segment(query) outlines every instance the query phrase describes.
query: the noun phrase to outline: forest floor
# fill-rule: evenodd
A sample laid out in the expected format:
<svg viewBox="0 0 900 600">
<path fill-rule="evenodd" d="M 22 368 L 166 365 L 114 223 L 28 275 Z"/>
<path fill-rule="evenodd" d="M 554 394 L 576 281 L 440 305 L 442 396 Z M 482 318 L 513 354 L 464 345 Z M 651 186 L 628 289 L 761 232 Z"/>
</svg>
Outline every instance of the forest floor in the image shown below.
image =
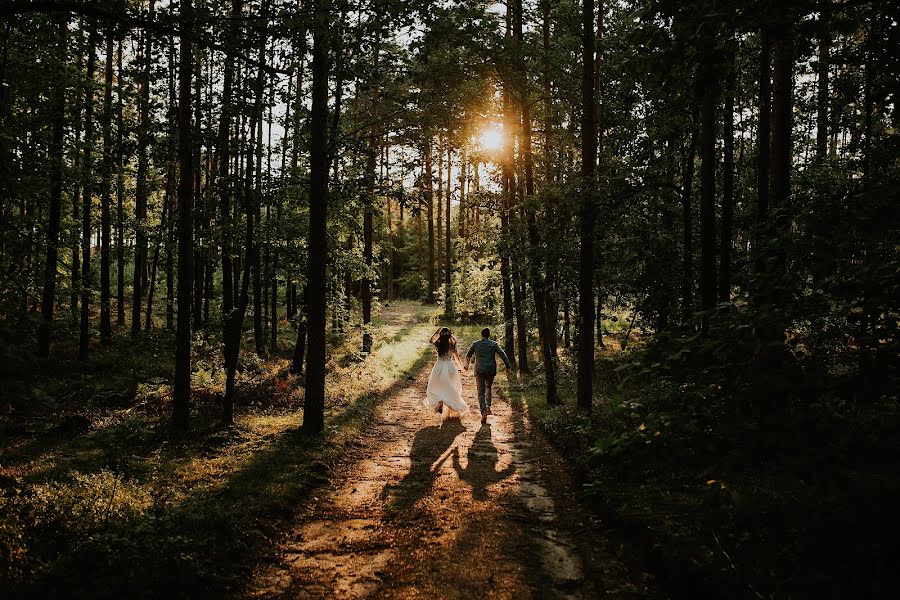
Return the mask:
<svg viewBox="0 0 900 600">
<path fill-rule="evenodd" d="M 495 384 L 494 414 L 486 427 L 480 424 L 473 376 L 463 376 L 466 401 L 474 410 L 459 421 L 445 420 L 421 407 L 433 353 L 427 342 L 437 319 L 437 308 L 394 302 L 375 317 L 375 353 L 360 355 L 358 329 L 330 337 L 324 436 L 302 436 L 303 379 L 287 374 L 291 329 L 283 328 L 281 352 L 263 359 L 254 354 L 249 336 L 242 351 L 235 428 L 224 429 L 218 424 L 222 381 L 220 346 L 213 333 L 195 339 L 192 420 L 189 432 L 175 436 L 170 428 L 171 337 L 163 331 L 134 343 L 120 330 L 109 348 L 94 347 L 88 363 L 78 363 L 64 345 L 46 365 L 27 356 L 28 346 L 10 349 L 20 361 L 4 377 L 4 386 L 21 391 L 0 421 L 0 596 L 12 598 L 77 597 L 105 598 L 214 597 L 413 597 L 628 597 L 656 595 L 654 578 L 640 567 L 639 550 L 586 510 L 562 460 L 530 422 L 526 404 L 506 398 L 507 380 L 501 376 Z M 477 335 L 477 327 L 454 328 L 465 346 Z"/>
<path fill-rule="evenodd" d="M 633 565 L 627 547 L 615 542 L 615 536 L 580 506 L 563 464 L 538 433 L 532 430 L 522 404 L 514 407 L 504 397 L 505 378 L 498 376 L 493 412 L 486 424 L 481 424 L 474 375 L 463 372 L 464 399 L 473 410 L 457 419 L 426 412 L 422 406 L 430 368 L 429 364 L 388 396 L 347 457 L 345 467 L 299 513 L 296 521 L 255 569 L 251 583 L 237 595 L 253 597 L 520 598 L 645 597 L 654 595 L 652 576 Z"/>
</svg>

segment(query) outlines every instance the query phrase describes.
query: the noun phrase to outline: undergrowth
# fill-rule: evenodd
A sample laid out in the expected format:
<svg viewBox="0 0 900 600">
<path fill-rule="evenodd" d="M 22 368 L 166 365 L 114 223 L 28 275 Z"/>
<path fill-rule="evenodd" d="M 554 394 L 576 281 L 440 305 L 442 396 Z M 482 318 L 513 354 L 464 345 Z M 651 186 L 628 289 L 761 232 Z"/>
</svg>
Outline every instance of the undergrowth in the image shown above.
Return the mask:
<svg viewBox="0 0 900 600">
<path fill-rule="evenodd" d="M 170 430 L 171 372 L 165 335 L 125 347 L 125 337 L 116 339 L 112 350 L 96 349 L 87 368 L 62 361 L 59 368 L 39 378 L 28 372 L 19 381 L 37 382 L 41 390 L 26 395 L 43 401 L 29 405 L 20 396 L 1 422 L 5 435 L 0 462 L 0 586 L 3 597 L 45 597 L 59 595 L 109 598 L 215 596 L 239 590 L 262 550 L 270 546 L 313 488 L 323 483 L 374 411 L 384 391 L 418 370 L 428 358 L 427 339 L 432 327 L 433 309 L 401 303 L 384 310 L 375 323 L 375 353 L 359 355 L 360 331 L 333 337 L 329 350 L 325 436 L 302 437 L 303 378 L 287 375 L 288 351 L 263 359 L 244 348 L 239 368 L 236 428 L 219 427 L 219 402 L 224 376 L 220 366 L 220 348 L 214 338 L 195 337 L 192 385 L 192 425 L 188 434 L 177 436 Z M 281 340 L 292 339 L 286 327 Z M 25 362 L 33 370 L 41 365 Z"/>
</svg>

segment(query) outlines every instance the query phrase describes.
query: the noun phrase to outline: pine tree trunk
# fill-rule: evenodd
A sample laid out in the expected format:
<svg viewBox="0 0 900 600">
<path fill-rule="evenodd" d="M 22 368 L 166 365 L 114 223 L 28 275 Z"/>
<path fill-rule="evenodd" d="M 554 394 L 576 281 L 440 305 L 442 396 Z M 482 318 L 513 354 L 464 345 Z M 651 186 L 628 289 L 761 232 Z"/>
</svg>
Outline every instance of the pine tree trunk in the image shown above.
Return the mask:
<svg viewBox="0 0 900 600">
<path fill-rule="evenodd" d="M 234 308 L 233 255 L 233 232 L 231 198 L 232 183 L 230 170 L 231 164 L 231 131 L 233 114 L 233 89 L 235 62 L 230 46 L 227 46 L 222 92 L 222 102 L 217 143 L 219 163 L 217 177 L 219 181 L 219 213 L 222 236 L 222 304 L 223 322 L 227 330 L 227 324 Z M 242 0 L 232 0 L 231 9 L 232 18 L 238 18 L 242 11 Z M 233 27 L 228 39 L 234 40 L 235 36 Z"/>
<path fill-rule="evenodd" d="M 579 320 L 577 390 L 577 405 L 582 410 L 590 412 L 592 407 L 592 381 L 594 362 L 594 348 L 592 330 L 594 315 L 593 297 L 594 265 L 594 211 L 593 202 L 597 136 L 595 118 L 596 114 L 593 82 L 594 74 L 594 11 L 593 0 L 583 0 L 582 105 L 582 159 L 581 172 L 583 189 L 582 194 L 580 217 L 579 306 Z"/>
<path fill-rule="evenodd" d="M 432 145 L 430 135 L 426 135 L 424 155 L 424 168 L 425 200 L 427 204 L 427 208 L 428 258 L 428 266 L 427 270 L 428 280 L 428 297 L 427 301 L 429 304 L 435 301 L 436 284 L 435 261 L 434 204 L 432 161 Z"/>
<path fill-rule="evenodd" d="M 290 369 L 290 373 L 295 374 L 299 374 L 303 372 L 303 368 L 306 349 L 307 330 L 308 328 L 307 317 L 309 313 L 309 308 L 307 300 L 308 296 L 308 286 L 305 286 L 302 298 L 302 307 L 297 319 L 297 336 Z"/>
<path fill-rule="evenodd" d="M 206 242 L 205 224 L 202 217 L 205 212 L 202 205 L 203 201 L 203 195 L 201 175 L 202 147 L 201 131 L 202 115 L 202 79 L 203 75 L 202 50 L 194 47 L 194 59 L 195 67 L 193 108 L 194 112 L 193 126 L 194 130 L 193 184 L 194 210 L 197 217 L 194 221 L 193 286 L 193 305 L 192 309 L 193 329 L 197 331 L 201 330 L 203 323 L 202 303 L 203 297 L 203 284 L 205 276 L 204 246 Z"/>
<path fill-rule="evenodd" d="M 84 91 L 82 78 L 83 58 L 81 47 L 81 40 L 84 26 L 80 24 L 77 40 L 76 72 L 75 95 L 76 101 L 74 123 L 74 142 L 72 213 L 72 244 L 71 248 L 72 260 L 71 277 L 70 306 L 71 319 L 73 324 L 78 319 L 78 307 L 80 280 L 81 274 L 80 258 L 81 251 L 79 247 L 80 237 L 79 228 L 81 220 L 82 184 L 81 161 L 82 151 L 81 138 L 83 123 L 80 99 Z"/>
<path fill-rule="evenodd" d="M 193 150 L 191 114 L 191 87 L 193 72 L 191 27 L 193 23 L 193 9 L 192 0 L 181 0 L 178 90 L 178 160 L 179 172 L 178 195 L 178 271 L 177 294 L 178 307 L 176 331 L 175 372 L 173 398 L 173 424 L 176 429 L 183 430 L 188 426 L 190 405 L 191 363 L 191 322 L 193 271 Z"/>
<path fill-rule="evenodd" d="M 829 78 L 830 56 L 831 36 L 826 17 L 822 15 L 820 19 L 819 41 L 817 63 L 817 71 L 818 77 L 817 86 L 816 159 L 822 163 L 826 159 L 828 150 L 829 122 Z"/>
<path fill-rule="evenodd" d="M 761 272 L 761 248 L 764 242 L 764 231 L 768 210 L 771 113 L 771 50 L 770 37 L 767 29 L 762 29 L 761 34 L 761 44 L 759 74 L 758 141 L 756 228 L 756 233 L 753 245 L 757 272 Z"/>
<path fill-rule="evenodd" d="M 114 55 L 114 48 L 112 31 L 108 31 L 106 39 L 106 59 L 103 116 L 103 157 L 101 179 L 101 207 L 100 292 L 100 334 L 101 344 L 108 345 L 112 344 L 111 331 L 111 308 L 110 285 L 111 250 L 111 196 L 113 161 L 112 134 L 112 90 Z"/>
<path fill-rule="evenodd" d="M 45 358 L 49 357 L 55 305 L 60 226 L 62 205 L 64 136 L 65 132 L 65 79 L 63 75 L 66 66 L 67 48 L 68 18 L 61 18 L 59 22 L 58 45 L 56 51 L 57 67 L 60 72 L 51 92 L 51 141 L 49 149 L 49 201 L 46 255 L 42 299 L 42 318 L 38 335 L 38 356 Z"/>
<path fill-rule="evenodd" d="M 143 69 L 139 99 L 138 145 L 137 149 L 138 159 L 136 178 L 135 209 L 135 236 L 133 285 L 132 296 L 131 334 L 133 338 L 139 336 L 142 296 L 142 274 L 146 258 L 146 234 L 148 190 L 148 163 L 150 92 L 151 73 L 153 48 L 150 30 L 148 29 L 143 32 L 144 38 L 142 51 Z M 149 0 L 149 17 L 153 19 L 155 8 L 155 0 Z"/>
<path fill-rule="evenodd" d="M 169 69 L 169 100 L 170 140 L 170 150 L 173 156 L 168 169 L 166 187 L 168 200 L 171 204 L 166 236 L 166 276 L 167 280 L 166 303 L 166 330 L 171 331 L 175 328 L 175 294 L 174 290 L 175 276 L 174 246 L 176 242 L 175 233 L 176 213 L 177 209 L 176 200 L 177 195 L 176 184 L 177 138 L 177 104 L 178 100 L 175 81 L 175 69 Z M 175 64 L 175 40 L 171 37 L 169 47 L 169 64 Z"/>
<path fill-rule="evenodd" d="M 716 255 L 715 222 L 715 166 L 716 118 L 717 88 L 718 84 L 712 65 L 702 65 L 703 93 L 701 115 L 701 173 L 700 228 L 701 264 L 700 275 L 702 322 L 702 331 L 708 331 L 710 318 L 709 314 L 716 305 Z"/>
<path fill-rule="evenodd" d="M 169 217 L 168 218 L 170 199 L 168 189 L 163 204 L 163 210 L 154 248 L 154 252 L 150 271 L 149 286 L 147 297 L 147 301 L 145 323 L 145 330 L 148 334 L 152 328 L 152 319 L 153 301 L 155 292 L 157 277 L 157 272 L 162 242 L 167 230 Z"/>
<path fill-rule="evenodd" d="M 310 218 L 307 287 L 309 311 L 309 347 L 307 365 L 303 431 L 308 434 L 319 434 L 324 428 L 325 378 L 326 374 L 326 267 L 328 258 L 327 235 L 327 217 L 329 165 L 327 132 L 328 112 L 328 77 L 329 73 L 328 56 L 329 30 L 327 4 L 326 0 L 315 0 L 316 19 L 313 35 L 313 75 L 312 88 L 310 162 Z"/>
<path fill-rule="evenodd" d="M 683 155 L 683 170 L 681 196 L 683 229 L 682 284 L 682 301 L 683 319 L 685 326 L 690 330 L 693 326 L 693 299 L 694 283 L 693 258 L 694 254 L 693 245 L 693 219 L 692 200 L 695 163 L 694 162 L 698 142 L 697 119 L 697 110 L 693 109 L 691 121 L 691 131 L 689 144 Z"/>
<path fill-rule="evenodd" d="M 545 374 L 545 392 L 548 405 L 554 405 L 558 403 L 555 368 L 553 357 L 552 343 L 548 321 L 545 280 L 542 272 L 543 262 L 543 253 L 537 224 L 536 207 L 531 200 L 535 193 L 532 145 L 532 129 L 529 99 L 527 95 L 527 74 L 523 57 L 519 54 L 517 62 L 521 81 L 518 87 L 522 125 L 521 149 L 524 166 L 527 227 L 530 250 L 529 263 L 531 284 Z M 513 21 L 517 52 L 521 53 L 521 46 L 523 39 L 523 9 L 522 0 L 516 0 Z"/>
<path fill-rule="evenodd" d="M 734 97 L 736 85 L 736 76 L 735 53 L 732 45 L 729 55 L 729 62 L 725 93 L 725 97 L 723 117 L 723 176 L 720 245 L 719 254 L 720 266 L 718 294 L 718 302 L 731 302 L 731 274 L 732 233 L 734 205 Z"/>
<path fill-rule="evenodd" d="M 125 181 L 124 164 L 125 150 L 123 142 L 124 133 L 123 116 L 123 84 L 124 80 L 122 60 L 123 48 L 122 40 L 120 39 L 117 46 L 116 57 L 118 82 L 117 109 L 116 171 L 117 175 L 116 192 L 117 197 L 116 228 L 117 274 L 117 327 L 124 327 L 125 323 L 125 252 L 124 229 L 124 193 Z"/>
<path fill-rule="evenodd" d="M 452 250 L 451 227 L 451 200 L 452 196 L 451 181 L 451 154 L 452 150 L 448 143 L 447 154 L 447 183 L 446 206 L 445 267 L 445 295 L 444 293 L 445 314 L 449 315 L 453 315 L 452 298 Z"/>
<path fill-rule="evenodd" d="M 443 175 L 444 171 L 443 164 L 443 154 L 444 140 L 443 135 L 439 135 L 437 149 L 438 162 L 437 167 L 437 181 L 438 185 L 435 200 L 437 208 L 437 216 L 435 237 L 436 251 L 436 263 L 435 272 L 436 286 L 440 284 L 442 280 L 443 260 L 443 250 L 441 242 L 443 235 Z"/>
<path fill-rule="evenodd" d="M 88 56 L 85 91 L 84 112 L 84 162 L 81 173 L 83 184 L 81 215 L 81 314 L 78 341 L 78 358 L 83 361 L 87 360 L 89 339 L 91 290 L 93 279 L 91 268 L 91 206 L 94 192 L 93 173 L 94 159 L 93 155 L 94 141 L 94 71 L 97 61 L 96 46 L 98 37 L 96 30 L 91 30 L 88 40 Z"/>
</svg>

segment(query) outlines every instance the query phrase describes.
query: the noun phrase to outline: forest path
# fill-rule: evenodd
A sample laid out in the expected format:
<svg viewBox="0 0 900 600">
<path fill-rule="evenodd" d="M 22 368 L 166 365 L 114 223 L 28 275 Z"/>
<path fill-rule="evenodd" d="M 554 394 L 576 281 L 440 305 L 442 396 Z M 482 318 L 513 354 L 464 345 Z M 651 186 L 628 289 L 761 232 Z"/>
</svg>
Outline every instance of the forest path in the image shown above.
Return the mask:
<svg viewBox="0 0 900 600">
<path fill-rule="evenodd" d="M 421 408 L 431 364 L 427 365 L 384 399 L 381 408 L 331 483 L 317 492 L 306 507 L 299 507 L 296 523 L 257 566 L 245 592 L 248 597 L 323 598 L 529 598 L 646 597 L 649 577 L 639 569 L 630 569 L 619 555 L 622 550 L 578 504 L 562 465 L 536 432 L 531 431 L 526 415 L 496 393 L 506 384 L 502 375 L 495 384 L 494 415 L 481 425 L 474 376 L 463 372 L 464 397 L 473 410 L 458 420 L 444 418 Z"/>
</svg>

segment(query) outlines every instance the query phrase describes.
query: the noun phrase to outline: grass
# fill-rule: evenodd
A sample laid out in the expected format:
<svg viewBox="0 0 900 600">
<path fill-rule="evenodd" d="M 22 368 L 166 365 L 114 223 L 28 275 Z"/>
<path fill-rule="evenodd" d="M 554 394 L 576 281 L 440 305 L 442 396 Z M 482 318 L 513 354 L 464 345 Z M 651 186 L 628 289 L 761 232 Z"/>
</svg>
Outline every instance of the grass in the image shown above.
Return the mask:
<svg viewBox="0 0 900 600">
<path fill-rule="evenodd" d="M 358 354 L 361 337 L 358 330 L 336 340 L 330 350 L 325 435 L 313 439 L 300 435 L 303 395 L 302 378 L 286 376 L 287 359 L 278 356 L 263 360 L 243 352 L 235 428 L 223 430 L 217 424 L 222 375 L 213 343 L 198 341 L 191 432 L 174 437 L 168 426 L 170 396 L 165 359 L 150 360 L 160 348 L 149 342 L 117 360 L 110 352 L 97 351 L 90 369 L 79 379 L 66 367 L 44 382 L 47 406 L 3 421 L 8 436 L 0 457 L 0 558 L 0 589 L 5 597 L 39 597 L 61 593 L 91 597 L 217 596 L 236 591 L 260 554 L 296 514 L 309 492 L 324 482 L 373 413 L 383 394 L 427 362 L 427 339 L 433 328 L 434 309 L 413 304 L 396 304 L 378 314 L 374 327 L 376 350 L 370 357 Z M 106 377 L 127 382 L 124 397 L 117 390 L 113 404 L 95 391 Z M 61 398 L 53 395 L 67 388 L 73 392 Z M 101 364 L 105 370 L 101 377 L 92 374 Z"/>
</svg>

